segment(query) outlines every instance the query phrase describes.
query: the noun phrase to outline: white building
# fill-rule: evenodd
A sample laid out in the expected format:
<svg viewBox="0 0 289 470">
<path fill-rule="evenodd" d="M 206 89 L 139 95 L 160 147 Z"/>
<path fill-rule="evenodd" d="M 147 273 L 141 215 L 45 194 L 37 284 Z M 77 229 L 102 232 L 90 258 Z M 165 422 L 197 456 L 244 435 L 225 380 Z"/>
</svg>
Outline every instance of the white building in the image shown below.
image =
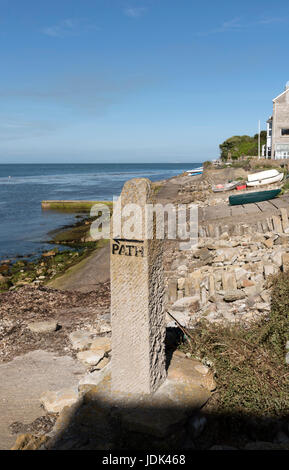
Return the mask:
<svg viewBox="0 0 289 470">
<path fill-rule="evenodd" d="M 285 90 L 273 100 L 273 115 L 267 120 L 267 131 L 266 158 L 279 159 L 289 158 L 289 82 L 287 82 Z"/>
</svg>

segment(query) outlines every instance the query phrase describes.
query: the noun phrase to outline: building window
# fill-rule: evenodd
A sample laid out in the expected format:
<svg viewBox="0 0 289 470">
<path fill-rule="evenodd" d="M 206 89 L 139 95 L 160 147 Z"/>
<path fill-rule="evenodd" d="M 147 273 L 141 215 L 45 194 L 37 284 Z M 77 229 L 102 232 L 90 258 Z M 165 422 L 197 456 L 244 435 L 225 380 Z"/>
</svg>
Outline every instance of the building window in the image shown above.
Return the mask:
<svg viewBox="0 0 289 470">
<path fill-rule="evenodd" d="M 275 157 L 277 159 L 289 158 L 289 144 L 276 144 L 276 148 Z"/>
<path fill-rule="evenodd" d="M 284 136 L 289 136 L 289 129 L 287 128 L 285 129 L 281 129 L 281 135 Z"/>
</svg>

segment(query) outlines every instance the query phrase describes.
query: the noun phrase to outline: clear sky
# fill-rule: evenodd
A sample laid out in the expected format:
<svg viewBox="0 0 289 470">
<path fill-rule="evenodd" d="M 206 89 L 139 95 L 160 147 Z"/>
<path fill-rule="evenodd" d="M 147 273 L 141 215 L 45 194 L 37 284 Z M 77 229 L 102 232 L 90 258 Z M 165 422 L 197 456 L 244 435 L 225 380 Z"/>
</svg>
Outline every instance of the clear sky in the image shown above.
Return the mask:
<svg viewBox="0 0 289 470">
<path fill-rule="evenodd" d="M 266 120 L 272 112 L 272 98 L 282 92 L 289 77 L 288 46 L 289 38 L 289 2 L 276 0 L 211 1 L 174 0 L 0 0 L 0 163 L 29 162 L 192 162 L 219 157 L 218 145 L 229 136 L 239 134 L 256 134 L 259 118 L 264 129 Z"/>
</svg>

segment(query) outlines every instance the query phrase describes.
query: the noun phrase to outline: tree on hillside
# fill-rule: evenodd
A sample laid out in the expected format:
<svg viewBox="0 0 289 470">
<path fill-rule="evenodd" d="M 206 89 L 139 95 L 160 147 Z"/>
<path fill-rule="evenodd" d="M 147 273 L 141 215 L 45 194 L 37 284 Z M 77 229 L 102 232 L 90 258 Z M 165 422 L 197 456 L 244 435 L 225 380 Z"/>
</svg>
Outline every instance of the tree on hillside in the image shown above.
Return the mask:
<svg viewBox="0 0 289 470">
<path fill-rule="evenodd" d="M 256 134 L 252 137 L 247 135 L 239 136 L 234 136 L 229 138 L 219 145 L 221 153 L 221 159 L 225 161 L 231 158 L 236 160 L 242 156 L 256 156 L 258 153 L 258 134 Z M 266 143 L 266 137 L 267 135 L 266 131 L 262 131 L 260 136 L 261 138 L 261 146 Z"/>
</svg>

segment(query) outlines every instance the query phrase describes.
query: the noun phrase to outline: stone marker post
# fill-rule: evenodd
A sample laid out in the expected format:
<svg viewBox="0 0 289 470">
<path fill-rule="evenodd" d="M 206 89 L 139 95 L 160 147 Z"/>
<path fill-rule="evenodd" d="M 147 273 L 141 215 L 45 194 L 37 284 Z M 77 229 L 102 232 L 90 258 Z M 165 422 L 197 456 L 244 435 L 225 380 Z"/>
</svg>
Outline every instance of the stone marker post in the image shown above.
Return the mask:
<svg viewBox="0 0 289 470">
<path fill-rule="evenodd" d="M 151 182 L 147 179 L 131 179 L 125 183 L 121 195 L 121 204 L 115 204 L 112 228 L 111 249 L 111 312 L 112 334 L 112 390 L 116 392 L 137 393 L 149 394 L 157 390 L 166 377 L 165 360 L 165 333 L 164 290 L 162 254 L 163 240 L 145 239 L 145 204 L 152 203 L 152 195 Z M 136 223 L 141 232 L 132 239 L 123 237 L 122 232 L 113 232 L 114 225 L 119 225 L 120 219 L 123 224 L 127 218 L 123 215 L 128 204 L 136 204 L 139 208 L 136 212 Z M 118 219 L 118 223 L 113 222 Z"/>
</svg>

